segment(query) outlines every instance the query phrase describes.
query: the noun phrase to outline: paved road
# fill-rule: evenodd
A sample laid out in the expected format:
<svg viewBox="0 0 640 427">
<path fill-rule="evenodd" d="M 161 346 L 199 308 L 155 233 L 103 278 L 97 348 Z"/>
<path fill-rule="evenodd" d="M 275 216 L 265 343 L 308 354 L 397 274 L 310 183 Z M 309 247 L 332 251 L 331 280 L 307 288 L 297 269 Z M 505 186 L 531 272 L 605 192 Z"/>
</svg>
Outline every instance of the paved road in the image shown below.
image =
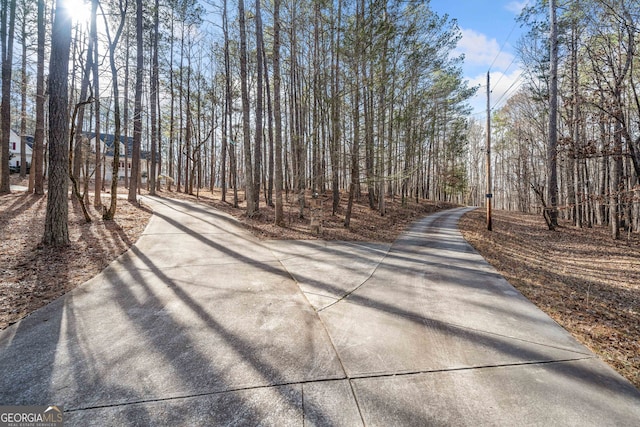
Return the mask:
<svg viewBox="0 0 640 427">
<path fill-rule="evenodd" d="M 392 245 L 317 241 L 259 242 L 226 215 L 194 203 L 154 198 L 143 198 L 155 211 L 149 226 L 134 247 L 89 282 L 0 333 L 0 405 L 55 404 L 64 406 L 67 425 L 275 425 L 379 426 L 472 425 L 640 425 L 640 393 L 518 293 L 469 247 L 455 228 L 463 209 L 444 212 L 422 219 Z"/>
</svg>

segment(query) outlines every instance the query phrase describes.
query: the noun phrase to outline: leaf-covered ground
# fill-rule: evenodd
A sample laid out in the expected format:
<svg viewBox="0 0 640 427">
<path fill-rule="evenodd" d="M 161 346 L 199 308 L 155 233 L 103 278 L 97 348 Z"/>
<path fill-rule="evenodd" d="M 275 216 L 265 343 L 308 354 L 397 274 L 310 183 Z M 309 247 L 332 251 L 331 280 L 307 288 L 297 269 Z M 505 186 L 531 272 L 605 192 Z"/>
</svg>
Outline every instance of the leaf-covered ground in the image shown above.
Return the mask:
<svg viewBox="0 0 640 427">
<path fill-rule="evenodd" d="M 640 388 L 640 238 L 638 234 L 624 235 L 624 240 L 612 241 L 608 228 L 599 227 L 578 229 L 566 222 L 555 232 L 549 231 L 542 217 L 512 212 L 494 211 L 492 232 L 487 231 L 485 212 L 479 209 L 465 215 L 459 225 L 466 239 L 513 285 L 528 298 L 633 383 Z"/>
<path fill-rule="evenodd" d="M 65 248 L 49 248 L 41 246 L 46 210 L 46 196 L 28 195 L 21 191 L 8 195 L 0 196 L 0 330 L 5 328 L 96 275 L 112 261 L 129 248 L 143 232 L 151 215 L 149 210 L 130 203 L 125 200 L 118 200 L 118 210 L 114 221 L 103 221 L 100 214 L 92 207 L 88 207 L 94 222 L 86 223 L 79 204 L 69 201 L 69 229 L 71 245 Z M 103 196 L 103 202 L 108 203 L 109 199 Z"/>
<path fill-rule="evenodd" d="M 52 249 L 41 246 L 46 208 L 46 198 L 18 192 L 0 197 L 0 331 L 96 275 L 135 242 L 144 230 L 151 215 L 149 210 L 119 199 L 116 220 L 105 222 L 93 207 L 88 207 L 94 222 L 85 223 L 80 206 L 69 201 L 69 222 L 71 245 L 63 249 Z M 198 198 L 182 193 L 163 191 L 160 196 L 191 200 L 213 206 L 234 216 L 257 236 L 266 239 L 311 239 L 377 241 L 392 242 L 413 221 L 431 212 L 449 207 L 451 205 L 409 201 L 404 207 L 399 200 L 388 203 L 386 216 L 381 216 L 366 205 L 366 198 L 355 204 L 350 229 L 345 229 L 343 225 L 346 196 L 342 198 L 336 217 L 331 214 L 331 201 L 323 197 L 321 204 L 324 225 L 320 235 L 311 233 L 309 225 L 311 202 L 304 211 L 304 218 L 299 218 L 297 203 L 286 203 L 285 211 L 286 227 L 274 226 L 274 209 L 262 203 L 259 215 L 252 219 L 246 217 L 243 202 L 238 209 L 220 200 L 220 193 L 201 192 Z M 103 203 L 109 203 L 108 194 L 103 196 Z M 14 184 L 27 185 L 14 179 Z"/>
<path fill-rule="evenodd" d="M 348 229 L 344 227 L 344 221 L 348 198 L 348 194 L 342 192 L 339 206 L 335 216 L 332 212 L 331 192 L 319 196 L 315 202 L 307 192 L 305 208 L 301 219 L 297 198 L 290 194 L 288 200 L 285 196 L 284 209 L 285 227 L 275 226 L 275 208 L 265 205 L 264 196 L 261 200 L 259 214 L 252 218 L 248 218 L 245 213 L 245 203 L 241 201 L 238 209 L 232 206 L 233 196 L 230 191 L 227 195 L 227 202 L 222 202 L 220 193 L 217 189 L 213 194 L 209 191 L 202 191 L 197 197 L 174 192 L 161 194 L 167 197 L 187 199 L 212 206 L 233 216 L 261 239 L 292 240 L 321 239 L 330 240 L 393 242 L 412 222 L 428 214 L 455 206 L 448 203 L 438 203 L 420 200 L 418 204 L 413 200 L 407 200 L 403 206 L 401 198 L 387 199 L 385 216 L 381 216 L 378 211 L 369 209 L 367 194 L 363 194 L 359 201 L 354 202 L 351 221 Z M 321 215 L 322 229 L 320 234 L 312 233 L 310 229 L 311 208 Z M 243 199 L 244 195 L 240 192 L 239 199 Z M 314 203 L 320 203 L 318 207 Z"/>
<path fill-rule="evenodd" d="M 542 217 L 499 211 L 494 212 L 494 232 L 486 231 L 483 211 L 477 210 L 464 216 L 460 224 L 464 237 L 521 292 L 636 385 L 640 388 L 640 236 L 631 234 L 631 240 L 612 241 L 606 228 L 578 229 L 566 223 L 556 232 L 548 232 Z M 40 244 L 44 228 L 46 198 L 16 193 L 0 197 L 0 329 L 3 329 L 94 276 L 133 244 L 143 232 L 151 212 L 120 199 L 116 221 L 104 222 L 96 211 L 90 208 L 94 221 L 86 225 L 79 207 L 70 202 L 70 222 L 71 246 L 63 250 L 43 248 Z M 303 212 L 305 218 L 299 218 L 299 209 L 292 196 L 285 206 L 285 228 L 274 226 L 274 209 L 261 202 L 260 214 L 250 220 L 245 216 L 242 202 L 238 209 L 220 200 L 220 193 L 201 192 L 198 198 L 180 193 L 163 191 L 161 196 L 186 199 L 213 206 L 234 216 L 256 235 L 265 239 L 313 239 L 374 241 L 393 242 L 411 222 L 429 213 L 446 208 L 451 205 L 409 201 L 403 206 L 399 199 L 387 202 L 387 214 L 383 216 L 368 207 L 366 195 L 355 205 L 350 230 L 343 226 L 347 195 L 343 195 L 336 216 L 332 215 L 331 201 L 328 194 L 321 198 L 323 229 L 319 236 L 310 232 L 309 221 L 311 214 L 309 206 Z"/>
</svg>

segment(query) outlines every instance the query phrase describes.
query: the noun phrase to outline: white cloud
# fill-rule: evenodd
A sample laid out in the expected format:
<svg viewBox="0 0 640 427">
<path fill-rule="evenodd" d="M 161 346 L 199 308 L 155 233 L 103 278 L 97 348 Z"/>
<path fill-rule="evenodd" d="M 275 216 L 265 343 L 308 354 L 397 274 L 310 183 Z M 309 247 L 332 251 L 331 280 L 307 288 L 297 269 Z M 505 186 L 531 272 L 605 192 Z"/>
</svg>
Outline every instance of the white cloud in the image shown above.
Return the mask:
<svg viewBox="0 0 640 427">
<path fill-rule="evenodd" d="M 507 99 L 517 93 L 519 87 L 521 83 L 520 76 L 523 70 L 516 69 L 507 74 L 497 71 L 490 73 L 491 96 L 491 109 L 503 107 Z M 470 104 L 474 113 L 481 115 L 486 111 L 486 72 L 469 79 L 470 86 L 480 86 L 480 88 L 475 96 L 470 100 Z"/>
<path fill-rule="evenodd" d="M 483 66 L 488 69 L 492 66 L 492 69 L 505 69 L 509 67 L 514 59 L 513 55 L 504 51 L 500 52 L 500 46 L 497 40 L 494 38 L 489 39 L 486 35 L 471 29 L 462 29 L 462 38 L 458 44 L 457 48 L 457 52 L 465 54 L 465 64 L 472 66 Z"/>
<path fill-rule="evenodd" d="M 522 11 L 528 4 L 530 0 L 525 0 L 519 1 L 515 0 L 517 1 L 512 1 L 505 6 L 505 9 L 515 14 L 515 15 L 519 15 Z"/>
</svg>

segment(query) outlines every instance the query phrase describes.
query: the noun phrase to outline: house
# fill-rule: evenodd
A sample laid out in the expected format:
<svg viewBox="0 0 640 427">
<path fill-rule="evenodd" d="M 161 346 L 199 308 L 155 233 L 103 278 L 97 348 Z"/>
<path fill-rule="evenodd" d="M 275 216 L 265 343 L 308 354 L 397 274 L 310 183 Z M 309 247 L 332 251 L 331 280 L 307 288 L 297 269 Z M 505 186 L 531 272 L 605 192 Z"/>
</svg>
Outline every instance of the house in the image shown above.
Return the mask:
<svg viewBox="0 0 640 427">
<path fill-rule="evenodd" d="M 19 135 L 14 131 L 10 129 L 9 152 L 9 166 L 11 172 L 19 172 L 21 164 L 21 139 Z M 26 163 L 28 169 L 32 162 L 32 157 L 33 137 L 27 135 L 26 148 Z"/>
<path fill-rule="evenodd" d="M 100 134 L 100 140 L 98 145 L 95 133 L 90 133 L 88 137 L 91 150 L 92 156 L 95 157 L 96 144 L 102 154 L 103 179 L 106 181 L 111 181 L 112 177 L 114 154 L 114 144 L 115 136 L 112 134 Z M 133 141 L 132 135 L 126 138 L 121 135 L 119 145 L 119 167 L 118 176 L 119 180 L 124 180 L 125 174 L 125 164 L 128 170 L 128 176 L 131 176 Z M 141 150 L 140 167 L 143 177 L 146 176 L 148 152 Z M 93 175 L 93 162 L 90 162 L 90 174 Z M 127 145 L 127 157 L 125 160 L 125 141 Z"/>
</svg>

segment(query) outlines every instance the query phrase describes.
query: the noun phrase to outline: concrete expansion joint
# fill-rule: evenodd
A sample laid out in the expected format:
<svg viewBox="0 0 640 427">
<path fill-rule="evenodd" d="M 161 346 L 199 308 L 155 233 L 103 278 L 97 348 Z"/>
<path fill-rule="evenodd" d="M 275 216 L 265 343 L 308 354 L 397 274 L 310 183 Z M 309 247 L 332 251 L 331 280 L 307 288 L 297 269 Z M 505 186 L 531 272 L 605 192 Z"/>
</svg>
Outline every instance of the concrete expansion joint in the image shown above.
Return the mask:
<svg viewBox="0 0 640 427">
<path fill-rule="evenodd" d="M 452 372 L 457 372 L 504 368 L 527 367 L 539 365 L 539 366 L 568 363 L 596 359 L 595 356 L 580 357 L 563 359 L 553 359 L 537 361 L 530 361 L 496 364 L 492 364 L 453 368 L 431 369 L 405 371 L 387 372 L 360 374 L 349 376 L 350 381 L 354 380 L 377 379 L 382 378 L 399 377 L 417 375 L 434 374 Z"/>
<path fill-rule="evenodd" d="M 223 394 L 291 386 L 301 386 L 324 383 L 347 380 L 361 416 L 362 414 L 356 393 L 353 387 L 353 381 L 361 380 L 400 377 L 419 375 L 492 369 L 525 367 L 532 366 L 542 366 L 578 362 L 596 358 L 594 355 L 574 358 L 509 363 L 481 365 L 466 367 L 387 372 L 360 374 L 351 375 L 347 374 L 341 377 L 323 378 L 311 380 L 285 382 L 261 385 L 232 388 L 208 392 L 196 393 L 160 398 L 141 399 L 133 401 L 65 409 L 68 413 L 90 410 L 128 406 L 142 404 L 177 401 L 187 399 L 219 395 Z"/>
<path fill-rule="evenodd" d="M 100 405 L 94 405 L 82 407 L 65 409 L 64 412 L 80 412 L 80 411 L 119 407 L 152 403 L 177 401 L 187 399 L 219 395 L 229 393 L 260 390 L 282 387 L 293 386 L 302 386 L 306 384 L 311 384 L 333 382 L 337 381 L 350 380 L 345 376 L 341 377 L 327 378 L 299 381 L 284 382 L 262 385 L 239 387 L 207 392 L 195 393 L 167 397 L 163 397 L 144 399 L 140 399 L 131 401 Z"/>
</svg>

